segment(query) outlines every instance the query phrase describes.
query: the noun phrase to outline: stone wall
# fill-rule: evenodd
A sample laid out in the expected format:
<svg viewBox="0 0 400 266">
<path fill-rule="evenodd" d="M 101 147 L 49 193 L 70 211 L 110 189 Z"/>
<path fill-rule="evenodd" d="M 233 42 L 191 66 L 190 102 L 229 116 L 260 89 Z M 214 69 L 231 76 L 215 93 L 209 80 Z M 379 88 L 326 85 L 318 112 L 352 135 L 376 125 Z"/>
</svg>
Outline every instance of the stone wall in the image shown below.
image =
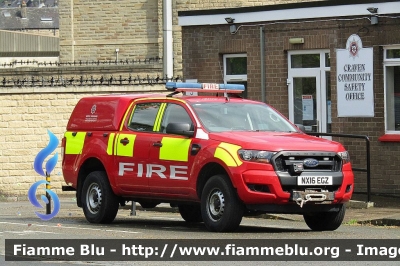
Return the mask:
<svg viewBox="0 0 400 266">
<path fill-rule="evenodd" d="M 60 29 L 60 61 L 87 60 L 115 60 L 116 56 L 115 49 L 119 49 L 118 56 L 122 59 L 163 57 L 163 0 L 155 0 L 117 1 L 110 0 L 101 2 L 75 1 L 59 1 Z M 264 1 L 256 0 L 252 1 L 240 0 L 225 1 L 203 0 L 172 0 L 173 20 L 173 30 L 174 70 L 175 75 L 182 75 L 182 41 L 181 28 L 178 24 L 178 11 L 212 9 L 244 7 L 304 2 L 299 0 L 276 0 Z M 312 2 L 318 0 L 308 0 Z"/>
<path fill-rule="evenodd" d="M 13 200 L 26 199 L 28 189 L 34 182 L 45 178 L 34 172 L 33 163 L 37 153 L 47 146 L 49 139 L 47 129 L 56 135 L 60 142 L 65 131 L 68 120 L 72 110 L 80 98 L 90 95 L 105 94 L 136 93 L 166 91 L 162 73 L 162 61 L 154 60 L 140 61 L 136 58 L 132 58 L 129 62 L 116 63 L 112 61 L 84 61 L 68 62 L 61 65 L 50 64 L 48 59 L 46 65 L 23 63 L 0 68 L 0 147 L 0 200 Z M 61 157 L 51 177 L 53 190 L 58 194 L 73 193 L 60 191 L 63 181 L 61 170 Z M 61 151 L 60 144 L 57 150 L 59 155 Z"/>
<path fill-rule="evenodd" d="M 154 0 L 145 1 L 140 1 L 60 1 L 59 5 L 60 27 L 60 49 L 61 53 L 60 57 L 60 61 L 86 60 L 112 60 L 116 58 L 116 49 L 119 49 L 118 56 L 123 59 L 128 58 L 130 59 L 147 58 L 160 56 L 159 45 L 162 41 L 160 33 L 159 24 L 158 1 Z"/>
<path fill-rule="evenodd" d="M 91 95 L 115 93 L 136 93 L 165 91 L 164 85 L 155 85 L 151 86 L 81 87 L 53 88 L 55 87 L 33 88 L 1 88 L 0 93 L 0 187 L 0 200 L 26 200 L 29 187 L 35 182 L 45 179 L 34 171 L 33 163 L 39 151 L 46 147 L 49 141 L 48 130 L 55 134 L 60 142 L 58 149 L 59 157 L 58 163 L 51 175 L 52 190 L 59 194 L 70 194 L 74 192 L 62 192 L 60 186 L 64 185 L 61 169 L 61 140 L 66 129 L 67 122 L 74 107 L 80 98 Z"/>
</svg>

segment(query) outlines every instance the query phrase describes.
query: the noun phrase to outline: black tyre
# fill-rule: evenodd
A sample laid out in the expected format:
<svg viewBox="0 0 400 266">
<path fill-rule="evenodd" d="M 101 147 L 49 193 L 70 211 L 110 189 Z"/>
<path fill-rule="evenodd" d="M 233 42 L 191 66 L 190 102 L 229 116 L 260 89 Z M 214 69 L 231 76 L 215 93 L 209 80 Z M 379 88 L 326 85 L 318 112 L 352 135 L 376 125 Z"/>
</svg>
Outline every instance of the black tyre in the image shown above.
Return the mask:
<svg viewBox="0 0 400 266">
<path fill-rule="evenodd" d="M 181 216 L 186 222 L 191 223 L 198 223 L 203 222 L 202 216 L 201 213 L 201 209 L 200 205 L 179 205 L 178 208 L 179 212 Z"/>
<path fill-rule="evenodd" d="M 211 231 L 223 232 L 236 230 L 239 226 L 244 213 L 244 206 L 240 200 L 228 177 L 224 175 L 215 175 L 207 181 L 202 192 L 201 199 L 201 212 L 206 228 Z"/>
<path fill-rule="evenodd" d="M 331 231 L 335 230 L 339 228 L 343 221 L 345 214 L 345 205 L 340 205 L 340 208 L 338 212 L 326 212 L 318 213 L 304 214 L 303 216 L 305 221 L 309 228 L 315 231 Z"/>
<path fill-rule="evenodd" d="M 113 192 L 110 186 L 107 175 L 104 171 L 96 171 L 89 174 L 84 182 L 82 191 L 81 196 L 81 200 L 85 217 L 91 223 L 111 223 L 115 218 L 117 214 L 119 206 L 119 201 L 117 196 Z"/>
</svg>

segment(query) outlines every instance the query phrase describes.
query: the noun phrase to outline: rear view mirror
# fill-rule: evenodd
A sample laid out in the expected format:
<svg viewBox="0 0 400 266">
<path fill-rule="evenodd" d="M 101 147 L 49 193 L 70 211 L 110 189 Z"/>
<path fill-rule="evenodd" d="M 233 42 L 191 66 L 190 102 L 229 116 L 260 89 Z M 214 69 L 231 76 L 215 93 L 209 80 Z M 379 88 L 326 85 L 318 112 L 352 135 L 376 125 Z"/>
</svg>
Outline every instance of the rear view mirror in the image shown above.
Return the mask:
<svg viewBox="0 0 400 266">
<path fill-rule="evenodd" d="M 166 133 L 170 134 L 183 135 L 181 136 L 193 137 L 195 131 L 191 130 L 191 125 L 188 123 L 169 123 L 166 128 Z"/>
<path fill-rule="evenodd" d="M 306 133 L 306 129 L 305 129 L 304 125 L 300 124 L 295 124 L 298 128 L 300 130 L 305 133 Z"/>
</svg>

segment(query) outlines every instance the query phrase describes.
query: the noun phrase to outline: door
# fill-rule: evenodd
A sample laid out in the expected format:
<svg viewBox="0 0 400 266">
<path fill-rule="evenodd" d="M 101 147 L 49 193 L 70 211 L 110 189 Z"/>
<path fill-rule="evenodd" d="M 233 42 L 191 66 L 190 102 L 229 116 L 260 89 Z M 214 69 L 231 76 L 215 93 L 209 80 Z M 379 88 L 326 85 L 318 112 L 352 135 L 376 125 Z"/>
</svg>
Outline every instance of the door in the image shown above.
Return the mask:
<svg viewBox="0 0 400 266">
<path fill-rule="evenodd" d="M 149 158 L 153 143 L 158 141 L 159 137 L 159 134 L 154 132 L 154 128 L 158 115 L 160 112 L 161 102 L 140 102 L 133 107 L 132 114 L 128 115 L 126 125 L 116 137 L 114 160 L 114 165 L 117 170 L 116 184 L 125 192 L 137 194 L 148 193 L 149 189 L 148 185 L 149 173 Z"/>
<path fill-rule="evenodd" d="M 300 51 L 289 53 L 288 89 L 289 97 L 289 119 L 296 124 L 301 124 L 305 126 L 306 132 L 314 132 L 331 133 L 331 107 L 330 78 L 329 53 L 325 51 Z"/>
<path fill-rule="evenodd" d="M 150 192 L 169 197 L 176 195 L 185 195 L 189 193 L 189 177 L 193 163 L 194 156 L 191 153 L 193 138 L 166 133 L 166 128 L 169 123 L 188 123 L 193 129 L 193 123 L 191 118 L 186 109 L 176 101 L 176 103 L 167 103 L 160 119 L 160 124 L 158 130 L 158 140 L 154 143 L 150 151 L 149 160 L 152 164 L 152 171 L 149 180 L 149 184 Z"/>
</svg>

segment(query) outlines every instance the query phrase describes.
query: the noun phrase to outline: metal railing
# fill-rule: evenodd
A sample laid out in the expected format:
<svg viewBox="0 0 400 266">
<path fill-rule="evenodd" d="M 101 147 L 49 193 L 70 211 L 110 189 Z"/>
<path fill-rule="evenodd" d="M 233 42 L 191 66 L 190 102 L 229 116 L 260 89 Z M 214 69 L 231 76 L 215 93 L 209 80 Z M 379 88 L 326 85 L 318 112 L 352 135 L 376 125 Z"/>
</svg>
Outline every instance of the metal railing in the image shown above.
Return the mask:
<svg viewBox="0 0 400 266">
<path fill-rule="evenodd" d="M 118 65 L 128 65 L 147 64 L 162 63 L 163 59 L 159 57 L 153 57 L 155 58 L 136 59 L 114 60 L 82 60 L 66 62 L 51 61 L 47 62 L 40 62 L 36 60 L 15 60 L 11 62 L 5 63 L 0 63 L 0 67 L 6 68 L 21 67 L 25 66 L 30 67 L 50 67 L 73 66 L 95 66 Z"/>
<path fill-rule="evenodd" d="M 0 80 L 0 87 L 62 87 L 73 86 L 109 86 L 114 85 L 118 86 L 131 85 L 147 85 L 164 84 L 169 81 L 180 81 L 182 77 L 162 77 L 158 76 L 154 77 L 147 75 L 147 77 L 134 76 L 130 75 L 120 75 L 116 77 L 112 75 L 108 76 L 86 76 L 82 75 L 78 76 L 33 76 L 29 77 L 7 78 L 5 77 Z"/>
<path fill-rule="evenodd" d="M 318 136 L 318 137 L 322 136 L 343 137 L 352 138 L 365 139 L 366 143 L 366 168 L 362 168 L 352 167 L 352 170 L 355 171 L 366 172 L 367 176 L 367 202 L 371 202 L 371 177 L 370 150 L 370 141 L 368 136 L 364 135 L 347 134 L 335 133 L 330 133 L 310 132 L 305 132 L 309 135 Z"/>
</svg>

